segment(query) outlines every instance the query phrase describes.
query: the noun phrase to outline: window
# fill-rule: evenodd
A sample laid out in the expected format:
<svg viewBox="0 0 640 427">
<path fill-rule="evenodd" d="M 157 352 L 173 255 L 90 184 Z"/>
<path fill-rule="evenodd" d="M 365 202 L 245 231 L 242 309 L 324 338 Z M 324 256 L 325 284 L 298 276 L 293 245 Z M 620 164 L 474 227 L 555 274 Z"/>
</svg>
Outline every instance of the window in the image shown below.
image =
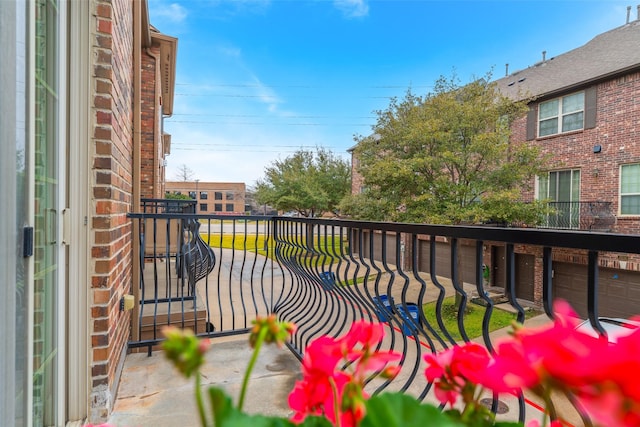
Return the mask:
<svg viewBox="0 0 640 427">
<path fill-rule="evenodd" d="M 620 215 L 640 215 L 640 164 L 621 165 L 620 196 Z"/>
<path fill-rule="evenodd" d="M 214 206 L 214 211 L 217 212 L 222 212 L 222 204 L 220 203 L 215 203 Z"/>
<path fill-rule="evenodd" d="M 226 200 L 234 200 L 234 193 L 232 192 L 227 192 L 226 195 Z"/>
<path fill-rule="evenodd" d="M 200 199 L 203 200 L 207 200 L 208 197 L 208 193 L 205 191 L 201 191 L 200 194 Z"/>
<path fill-rule="evenodd" d="M 189 191 L 189 193 L 188 193 L 190 198 L 192 199 L 196 199 L 196 191 Z"/>
<path fill-rule="evenodd" d="M 232 203 L 227 203 L 225 207 L 226 208 L 226 212 L 234 212 L 234 204 Z"/>
<path fill-rule="evenodd" d="M 583 129 L 584 123 L 584 112 L 585 96 L 584 92 L 580 92 L 563 97 L 540 103 L 538 111 L 538 135 L 542 137 L 575 130 Z"/>
<path fill-rule="evenodd" d="M 580 170 L 564 170 L 549 172 L 548 176 L 538 177 L 537 194 L 537 200 L 550 200 L 550 206 L 554 209 L 554 213 L 547 216 L 547 226 L 554 228 L 579 228 L 579 217 L 580 209 L 579 205 L 580 193 Z"/>
<path fill-rule="evenodd" d="M 200 211 L 203 212 L 207 212 L 208 210 L 208 204 L 206 203 L 200 203 Z"/>
<path fill-rule="evenodd" d="M 214 199 L 217 200 L 222 200 L 222 192 L 215 192 L 214 195 Z"/>
</svg>

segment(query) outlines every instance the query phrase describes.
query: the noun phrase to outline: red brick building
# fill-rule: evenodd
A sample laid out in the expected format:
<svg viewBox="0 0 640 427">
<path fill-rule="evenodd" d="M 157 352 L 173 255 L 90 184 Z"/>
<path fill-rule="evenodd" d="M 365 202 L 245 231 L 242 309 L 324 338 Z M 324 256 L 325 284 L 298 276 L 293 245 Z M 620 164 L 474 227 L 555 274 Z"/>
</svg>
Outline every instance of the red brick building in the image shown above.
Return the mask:
<svg viewBox="0 0 640 427">
<path fill-rule="evenodd" d="M 547 174 L 537 177 L 531 188 L 535 191 L 523 193 L 523 200 L 549 199 L 558 213 L 549 216 L 543 227 L 638 234 L 640 230 L 640 49 L 640 20 L 635 20 L 595 37 L 581 47 L 551 58 L 542 57 L 540 62 L 495 81 L 501 93 L 514 99 L 533 99 L 528 114 L 515 123 L 512 130 L 512 142 L 536 145 L 549 159 Z M 640 264 L 637 260 L 615 254 L 602 254 L 600 261 L 600 314 L 625 317 L 640 313 Z M 576 308 L 585 315 L 586 254 L 567 251 L 554 253 L 554 295 L 582 303 Z M 541 301 L 541 283 L 533 283 L 542 277 L 542 254 L 527 252 L 526 248 L 519 248 L 518 254 L 520 295 L 537 302 Z M 493 247 L 491 252 L 494 277 L 500 287 L 500 265 L 504 249 Z"/>
<path fill-rule="evenodd" d="M 512 143 L 534 144 L 550 157 L 547 173 L 536 178 L 532 186 L 536 190 L 523 192 L 523 202 L 539 199 L 549 199 L 557 212 L 547 218 L 542 227 L 625 233 L 638 233 L 640 229 L 640 48 L 640 20 L 635 20 L 595 37 L 583 46 L 558 56 L 547 58 L 523 70 L 514 72 L 496 81 L 499 91 L 515 100 L 531 100 L 528 114 L 516 122 L 512 129 Z M 626 317 L 640 313 L 640 260 L 614 254 L 601 254 L 600 261 L 599 301 L 601 315 Z M 569 299 L 581 315 L 586 315 L 586 254 L 572 251 L 554 251 L 554 296 Z M 517 247 L 516 252 L 516 285 L 518 298 L 538 304 L 542 303 L 542 253 L 532 253 L 525 247 Z M 487 244 L 484 255 L 485 265 L 489 266 L 491 284 L 499 288 L 505 286 L 505 246 Z M 352 194 L 360 193 L 366 185 L 358 171 L 358 159 L 352 156 Z M 465 264 L 463 259 L 462 279 L 471 283 L 474 279 L 473 263 Z M 461 247 L 462 258 L 473 259 L 473 247 Z M 438 271 L 448 271 L 448 265 L 443 264 Z"/>
</svg>

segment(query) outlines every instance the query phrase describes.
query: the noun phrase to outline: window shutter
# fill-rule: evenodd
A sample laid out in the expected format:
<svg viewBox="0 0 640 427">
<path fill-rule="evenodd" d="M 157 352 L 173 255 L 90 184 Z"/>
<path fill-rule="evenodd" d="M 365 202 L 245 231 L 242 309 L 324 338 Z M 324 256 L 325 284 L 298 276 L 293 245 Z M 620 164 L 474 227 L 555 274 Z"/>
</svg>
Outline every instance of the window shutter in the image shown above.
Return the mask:
<svg viewBox="0 0 640 427">
<path fill-rule="evenodd" d="M 535 106 L 530 106 L 527 116 L 526 135 L 526 140 L 528 141 L 536 139 L 537 117 L 537 110 Z"/>
<path fill-rule="evenodd" d="M 597 89 L 595 85 L 585 90 L 585 107 L 584 124 L 584 128 L 587 129 L 595 128 L 596 124 L 596 113 L 597 93 Z"/>
</svg>

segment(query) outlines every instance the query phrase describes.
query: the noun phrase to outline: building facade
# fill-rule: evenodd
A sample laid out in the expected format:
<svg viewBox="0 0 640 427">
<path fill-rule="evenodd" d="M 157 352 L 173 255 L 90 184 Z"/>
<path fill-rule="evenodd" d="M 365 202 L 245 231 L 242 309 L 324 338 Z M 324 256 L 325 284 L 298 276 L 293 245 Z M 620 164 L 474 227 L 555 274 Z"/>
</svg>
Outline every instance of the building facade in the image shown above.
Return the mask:
<svg viewBox="0 0 640 427">
<path fill-rule="evenodd" d="M 244 215 L 247 210 L 246 191 L 246 187 L 245 183 L 227 183 L 192 181 L 165 182 L 165 192 L 171 194 L 178 194 L 188 196 L 196 201 L 196 213 L 201 214 L 230 215 Z"/>
<path fill-rule="evenodd" d="M 158 157 L 143 194 L 161 194 L 162 157 L 168 153 L 162 133 L 162 117 L 171 113 L 176 51 L 175 40 L 150 28 L 146 0 L 45 1 L 19 0 L 0 2 L 0 60 L 4 68 L 0 76 L 0 134 L 0 162 L 2 209 L 0 273 L 6 286 L 1 286 L 0 365 L 3 392 L 0 396 L 0 426 L 60 426 L 105 421 L 112 407 L 129 336 L 130 313 L 119 309 L 122 296 L 131 292 L 132 276 L 131 259 L 135 246 L 127 213 L 139 209 L 145 168 L 142 160 L 146 151 Z"/>
<path fill-rule="evenodd" d="M 549 200 L 555 212 L 543 221 L 542 227 L 637 234 L 640 230 L 640 23 L 637 19 L 595 37 L 583 46 L 555 57 L 547 58 L 544 53 L 541 61 L 526 69 L 517 71 L 495 81 L 499 91 L 513 100 L 528 100 L 529 112 L 513 124 L 511 139 L 512 144 L 529 144 L 537 146 L 548 159 L 548 171 L 530 184 L 534 191 L 522 191 L 522 201 Z M 608 252 L 600 257 L 599 298 L 601 315 L 624 317 L 640 314 L 640 260 Z M 581 315 L 586 316 L 587 254 L 568 250 L 554 252 L 554 296 L 570 300 Z M 525 247 L 517 247 L 515 257 L 516 295 L 523 300 L 542 304 L 542 253 L 534 253 Z M 488 243 L 484 251 L 484 263 L 489 270 L 489 283 L 499 289 L 506 286 L 505 246 Z M 465 263 L 464 259 L 475 260 L 473 248 L 462 245 L 462 281 L 474 282 L 474 262 Z M 358 172 L 358 159 L 352 155 L 352 193 L 357 194 L 366 189 L 366 183 Z M 447 273 L 449 259 L 444 257 L 438 271 Z M 418 254 L 418 258 L 429 257 L 425 254 Z"/>
<path fill-rule="evenodd" d="M 583 46 L 555 57 L 546 58 L 526 69 L 514 72 L 496 81 L 500 92 L 516 100 L 530 100 L 528 114 L 516 122 L 512 129 L 512 142 L 535 145 L 548 158 L 547 171 L 532 182 L 533 191 L 523 191 L 523 201 L 549 200 L 556 211 L 543 222 L 543 227 L 636 234 L 640 231 L 640 53 L 640 20 L 636 19 L 595 37 Z M 600 256 L 599 297 L 601 315 L 628 317 L 640 313 L 640 260 L 612 253 Z M 587 254 L 568 250 L 554 253 L 554 295 L 574 302 L 579 313 L 586 316 L 586 272 Z M 519 269 L 519 291 L 529 299 L 539 303 L 542 299 L 542 283 L 535 283 L 534 277 L 542 278 L 542 254 L 519 248 L 516 255 Z M 504 254 L 501 248 L 493 246 L 490 253 L 494 272 L 500 281 Z"/>
</svg>

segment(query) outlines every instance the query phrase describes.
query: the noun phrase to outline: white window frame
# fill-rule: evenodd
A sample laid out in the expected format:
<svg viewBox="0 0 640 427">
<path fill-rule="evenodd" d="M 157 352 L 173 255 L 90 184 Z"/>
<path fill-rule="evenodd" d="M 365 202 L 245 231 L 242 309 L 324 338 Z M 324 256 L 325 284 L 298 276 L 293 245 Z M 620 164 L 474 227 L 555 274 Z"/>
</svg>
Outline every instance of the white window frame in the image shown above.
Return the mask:
<svg viewBox="0 0 640 427">
<path fill-rule="evenodd" d="M 543 102 L 538 105 L 537 127 L 538 137 L 546 137 L 575 131 L 584 130 L 585 122 L 585 92 L 582 91 L 577 92 Z M 582 108 L 577 110 L 563 113 L 562 111 L 563 107 L 563 103 L 566 98 L 577 95 L 578 94 L 582 94 Z M 563 131 L 563 124 L 565 117 L 573 115 L 582 112 L 582 126 L 577 129 L 572 129 L 567 131 Z M 540 131 L 542 122 L 556 118 L 557 120 L 557 126 L 555 132 L 542 135 Z M 558 107 L 555 115 L 543 118 L 540 117 L 543 105 L 558 101 Z"/>
<path fill-rule="evenodd" d="M 618 205 L 618 212 L 619 216 L 628 217 L 635 217 L 640 216 L 640 211 L 635 213 L 622 213 L 622 203 L 623 197 L 630 196 L 640 196 L 640 192 L 632 192 L 623 194 L 622 188 L 623 174 L 623 170 L 625 167 L 632 166 L 640 165 L 640 163 L 631 163 L 627 164 L 620 165 L 619 176 L 619 185 L 618 198 L 619 196 Z"/>
</svg>

